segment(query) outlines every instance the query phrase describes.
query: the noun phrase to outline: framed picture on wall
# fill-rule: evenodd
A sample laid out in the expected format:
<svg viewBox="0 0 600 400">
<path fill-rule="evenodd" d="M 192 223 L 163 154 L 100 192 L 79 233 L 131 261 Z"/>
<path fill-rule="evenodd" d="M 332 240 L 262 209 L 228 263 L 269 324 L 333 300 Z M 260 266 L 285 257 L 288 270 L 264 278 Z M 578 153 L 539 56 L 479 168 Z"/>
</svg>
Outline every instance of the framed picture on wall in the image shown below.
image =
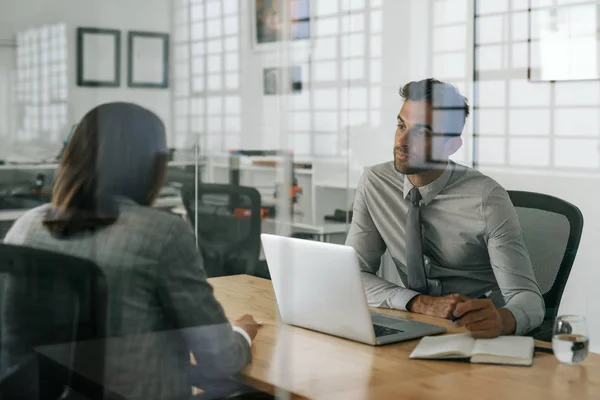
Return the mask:
<svg viewBox="0 0 600 400">
<path fill-rule="evenodd" d="M 119 30 L 95 28 L 83 27 L 78 27 L 77 32 L 77 86 L 106 87 L 116 87 L 120 86 L 120 74 L 121 34 Z"/>
<path fill-rule="evenodd" d="M 308 39 L 310 36 L 310 0 L 252 0 L 254 5 L 252 26 L 254 31 L 254 44 L 259 48 L 270 43 L 276 43 L 284 39 L 284 20 L 283 10 L 287 8 L 288 19 L 290 26 L 290 40 L 297 40 Z"/>
<path fill-rule="evenodd" d="M 587 0 L 576 4 L 566 4 L 550 6 L 539 5 L 530 0 L 529 6 L 529 60 L 528 73 L 530 81 L 557 81 L 580 80 L 593 80 L 600 79 L 600 2 Z"/>
<path fill-rule="evenodd" d="M 128 34 L 128 86 L 135 88 L 168 88 L 169 44 L 169 35 L 165 33 L 129 31 Z"/>
<path fill-rule="evenodd" d="M 302 91 L 302 69 L 298 66 L 292 66 L 288 68 L 288 75 L 289 85 L 283 85 L 284 73 L 283 67 L 271 67 L 263 69 L 263 91 L 264 95 L 280 95 L 286 93 L 298 93 Z"/>
</svg>

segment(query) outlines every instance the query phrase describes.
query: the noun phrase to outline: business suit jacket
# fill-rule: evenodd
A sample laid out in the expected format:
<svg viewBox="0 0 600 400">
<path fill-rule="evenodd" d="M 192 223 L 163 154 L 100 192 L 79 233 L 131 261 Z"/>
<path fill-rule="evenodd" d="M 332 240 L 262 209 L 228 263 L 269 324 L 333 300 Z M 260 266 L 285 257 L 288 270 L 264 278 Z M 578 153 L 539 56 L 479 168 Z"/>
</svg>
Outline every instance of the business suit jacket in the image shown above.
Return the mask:
<svg viewBox="0 0 600 400">
<path fill-rule="evenodd" d="M 189 224 L 177 217 L 154 209 L 140 206 L 128 199 L 119 198 L 119 219 L 110 226 L 64 238 L 54 237 L 42 223 L 50 205 L 46 205 L 30 210 L 15 223 L 5 238 L 5 243 L 21 245 L 63 253 L 91 260 L 102 269 L 107 279 L 109 295 L 106 383 L 109 389 L 130 399 L 168 399 L 185 397 L 191 393 L 190 351 L 195 355 L 198 365 L 194 372 L 209 380 L 227 377 L 239 371 L 251 358 L 250 346 L 244 337 L 232 329 L 206 278 L 201 256 L 196 248 L 193 234 Z M 10 338 L 3 337 L 3 342 L 10 342 Z"/>
</svg>

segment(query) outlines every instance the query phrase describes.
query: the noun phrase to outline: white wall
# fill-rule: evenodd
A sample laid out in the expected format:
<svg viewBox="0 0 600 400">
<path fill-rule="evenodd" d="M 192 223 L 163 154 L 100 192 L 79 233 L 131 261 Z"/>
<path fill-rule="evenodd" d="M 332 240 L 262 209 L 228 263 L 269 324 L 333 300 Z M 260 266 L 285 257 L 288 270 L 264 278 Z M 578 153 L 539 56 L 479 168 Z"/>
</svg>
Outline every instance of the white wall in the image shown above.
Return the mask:
<svg viewBox="0 0 600 400">
<path fill-rule="evenodd" d="M 171 26 L 171 2 L 167 0 L 124 0 L 4 0 L 0 14 L 0 39 L 14 39 L 17 32 L 48 24 L 66 23 L 68 36 L 69 122 L 74 123 L 80 120 L 85 113 L 98 104 L 113 101 L 124 101 L 133 102 L 148 108 L 161 117 L 168 129 L 171 125 L 171 89 L 135 89 L 127 87 L 127 30 L 142 30 L 169 33 Z M 88 27 L 121 29 L 121 86 L 117 88 L 102 88 L 80 87 L 76 85 L 76 27 Z"/>
</svg>

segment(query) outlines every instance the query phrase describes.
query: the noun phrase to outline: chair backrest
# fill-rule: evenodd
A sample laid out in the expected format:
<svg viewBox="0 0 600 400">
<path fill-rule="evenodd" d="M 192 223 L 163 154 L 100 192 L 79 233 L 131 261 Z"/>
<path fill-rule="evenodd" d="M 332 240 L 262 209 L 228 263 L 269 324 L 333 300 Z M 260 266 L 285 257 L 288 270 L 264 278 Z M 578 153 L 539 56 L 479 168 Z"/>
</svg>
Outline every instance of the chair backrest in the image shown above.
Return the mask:
<svg viewBox="0 0 600 400">
<path fill-rule="evenodd" d="M 1 346 L 3 378 L 0 382 L 0 397 L 5 397 L 15 390 L 22 394 L 27 390 L 39 392 L 39 398 L 48 398 L 68 387 L 92 399 L 103 399 L 104 393 L 105 340 L 107 329 L 107 316 L 108 298 L 106 280 L 101 270 L 93 262 L 62 254 L 20 246 L 0 244 L 0 274 L 2 278 L 2 327 Z M 41 348 L 55 347 L 62 351 L 55 355 L 66 363 L 53 363 L 35 350 Z M 30 388 L 18 387 L 24 376 L 31 376 L 23 370 L 36 371 L 38 382 L 30 382 Z M 94 346 L 80 344 L 94 340 Z"/>
<path fill-rule="evenodd" d="M 583 227 L 583 216 L 580 210 L 574 205 L 561 199 L 545 194 L 521 191 L 507 191 L 517 212 L 523 235 L 524 242 L 530 256 L 535 276 L 542 292 L 546 306 L 546 319 L 554 319 L 558 312 L 559 304 L 578 250 Z"/>
<path fill-rule="evenodd" d="M 260 212 L 261 198 L 260 194 L 255 188 L 224 184 L 215 184 L 199 183 L 196 189 L 192 181 L 185 184 L 182 190 L 182 198 L 188 217 L 194 228 L 200 250 L 204 256 L 205 266 L 208 277 L 238 274 L 255 274 L 260 251 L 261 216 Z"/>
</svg>

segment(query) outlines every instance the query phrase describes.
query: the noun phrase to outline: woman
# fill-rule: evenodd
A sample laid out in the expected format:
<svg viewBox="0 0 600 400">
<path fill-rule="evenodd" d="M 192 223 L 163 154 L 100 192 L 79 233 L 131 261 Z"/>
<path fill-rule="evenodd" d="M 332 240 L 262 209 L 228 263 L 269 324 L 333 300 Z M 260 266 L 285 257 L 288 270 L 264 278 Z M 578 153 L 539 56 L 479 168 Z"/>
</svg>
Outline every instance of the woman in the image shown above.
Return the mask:
<svg viewBox="0 0 600 400">
<path fill-rule="evenodd" d="M 58 252 L 92 260 L 101 268 L 107 279 L 109 296 L 106 382 L 109 389 L 129 399 L 161 399 L 184 398 L 191 393 L 189 351 L 193 352 L 198 364 L 197 371 L 207 379 L 228 377 L 240 370 L 251 358 L 250 345 L 258 327 L 251 316 L 245 316 L 232 324 L 228 322 L 208 283 L 199 253 L 190 227 L 178 217 L 150 208 L 163 184 L 168 159 L 164 124 L 155 114 L 137 105 L 126 103 L 111 103 L 99 106 L 87 113 L 76 129 L 61 158 L 51 203 L 29 211 L 16 222 L 6 236 L 5 243 L 21 245 Z"/>
</svg>

